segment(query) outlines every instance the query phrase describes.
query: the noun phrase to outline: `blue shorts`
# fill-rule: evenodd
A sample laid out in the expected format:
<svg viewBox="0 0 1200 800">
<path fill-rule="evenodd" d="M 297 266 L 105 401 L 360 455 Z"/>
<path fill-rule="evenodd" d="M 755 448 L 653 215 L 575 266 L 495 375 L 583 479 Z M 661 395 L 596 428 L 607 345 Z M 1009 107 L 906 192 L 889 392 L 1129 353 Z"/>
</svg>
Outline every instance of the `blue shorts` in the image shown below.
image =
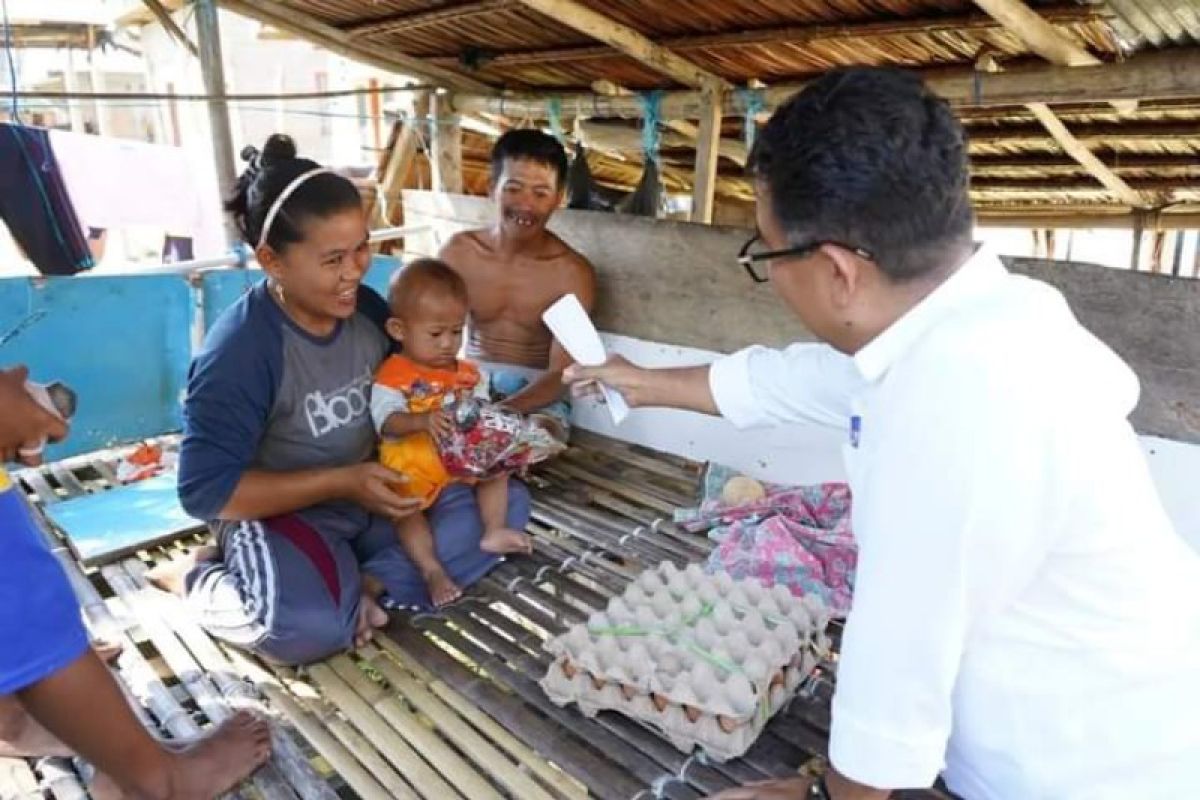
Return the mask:
<svg viewBox="0 0 1200 800">
<path fill-rule="evenodd" d="M 509 398 L 521 391 L 540 376 L 540 371 L 529 368 L 492 363 L 479 363 L 480 369 L 492 399 L 497 402 Z M 558 400 L 530 413 L 530 416 L 540 416 L 547 417 L 559 427 L 565 437 L 570 432 L 573 409 L 568 396 L 565 392 Z"/>
<path fill-rule="evenodd" d="M 62 568 L 45 543 L 20 490 L 13 485 L 7 473 L 0 469 L 0 695 L 11 694 L 38 682 L 65 668 L 83 655 L 89 644 L 76 598 Z"/>
</svg>

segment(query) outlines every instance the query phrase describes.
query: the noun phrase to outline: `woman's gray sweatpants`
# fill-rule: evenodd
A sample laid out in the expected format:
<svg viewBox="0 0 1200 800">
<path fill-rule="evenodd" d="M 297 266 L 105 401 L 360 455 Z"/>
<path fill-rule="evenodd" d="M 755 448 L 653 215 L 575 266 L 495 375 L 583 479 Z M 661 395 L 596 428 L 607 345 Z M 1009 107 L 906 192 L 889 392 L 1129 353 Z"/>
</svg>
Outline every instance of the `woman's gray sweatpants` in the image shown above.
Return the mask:
<svg viewBox="0 0 1200 800">
<path fill-rule="evenodd" d="M 400 606 L 431 607 L 425 582 L 399 545 L 394 523 L 348 504 L 331 504 L 264 520 L 216 523 L 213 527 L 222 551 L 222 561 L 198 563 L 186 578 L 188 603 L 210 634 L 281 664 L 301 664 L 318 660 L 351 646 L 362 592 L 361 573 L 366 572 L 384 584 L 388 601 Z M 439 558 L 454 581 L 464 588 L 478 580 L 498 562 L 498 558 L 479 550 L 482 526 L 473 488 L 452 484 L 427 512 Z M 529 518 L 529 491 L 519 481 L 510 481 L 507 525 L 521 531 Z"/>
</svg>

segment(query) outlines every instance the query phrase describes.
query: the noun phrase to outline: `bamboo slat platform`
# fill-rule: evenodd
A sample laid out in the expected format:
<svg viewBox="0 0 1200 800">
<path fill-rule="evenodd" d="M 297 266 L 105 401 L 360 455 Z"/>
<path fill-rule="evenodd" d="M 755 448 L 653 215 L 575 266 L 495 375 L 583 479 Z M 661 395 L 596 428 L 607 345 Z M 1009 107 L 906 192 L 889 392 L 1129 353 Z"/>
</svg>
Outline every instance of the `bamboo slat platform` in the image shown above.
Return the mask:
<svg viewBox="0 0 1200 800">
<path fill-rule="evenodd" d="M 146 585 L 147 568 L 205 542 L 203 530 L 86 574 L 43 518 L 46 534 L 70 577 L 94 636 L 126 646 L 114 669 L 146 725 L 167 738 L 192 737 L 240 708 L 254 708 L 274 720 L 274 759 L 229 797 L 272 800 L 348 798 L 422 800 L 555 800 L 655 798 L 691 800 L 743 782 L 785 775 L 826 753 L 831 682 L 820 678 L 776 720 L 744 758 L 721 765 L 683 754 L 646 728 L 611 712 L 588 720 L 572 707 L 558 709 L 536 685 L 549 662 L 541 643 L 604 604 L 642 569 L 668 559 L 680 565 L 705 559 L 712 546 L 705 538 L 682 532 L 670 522 L 673 509 L 695 503 L 700 465 L 582 433 L 573 449 L 532 477 L 534 554 L 504 562 L 458 603 L 440 614 L 395 615 L 391 625 L 366 648 L 297 670 L 273 667 L 211 639 L 188 617 L 179 600 Z M 116 450 L 17 475 L 35 506 L 115 486 Z M 88 797 L 70 760 L 30 761 L 0 759 L 0 799 L 44 797 L 66 800 Z"/>
</svg>

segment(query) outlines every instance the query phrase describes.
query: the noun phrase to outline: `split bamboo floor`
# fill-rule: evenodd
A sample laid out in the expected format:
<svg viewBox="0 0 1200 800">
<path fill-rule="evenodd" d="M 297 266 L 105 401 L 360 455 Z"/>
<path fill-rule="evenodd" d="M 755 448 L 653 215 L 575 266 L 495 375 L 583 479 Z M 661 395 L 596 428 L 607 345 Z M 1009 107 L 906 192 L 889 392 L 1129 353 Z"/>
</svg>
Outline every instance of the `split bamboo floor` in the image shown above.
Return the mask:
<svg viewBox="0 0 1200 800">
<path fill-rule="evenodd" d="M 273 760 L 228 797 L 271 800 L 355 798 L 418 800 L 622 800 L 658 798 L 692 800 L 740 783 L 790 774 L 826 754 L 832 682 L 826 673 L 774 721 L 745 757 L 721 765 L 681 753 L 648 729 L 614 713 L 587 720 L 573 707 L 561 709 L 548 702 L 537 683 L 550 661 L 541 644 L 605 603 L 642 569 L 669 559 L 679 565 L 704 560 L 713 545 L 701 536 L 683 533 L 670 522 L 674 509 L 696 503 L 701 465 L 582 433 L 575 447 L 532 477 L 534 554 L 501 564 L 460 602 L 439 614 L 397 615 L 371 646 L 299 670 L 274 667 L 209 638 L 185 613 L 179 600 L 147 586 L 145 572 L 156 563 L 204 543 L 202 531 L 85 573 L 56 532 L 41 518 L 46 536 L 70 578 L 93 636 L 125 645 L 113 669 L 145 724 L 166 739 L 192 738 L 240 708 L 254 709 L 273 720 Z M 111 451 L 17 474 L 35 507 L 113 487 L 119 451 Z M 88 796 L 76 764 L 66 759 L 0 760 L 0 800 L 23 798 L 81 800 Z"/>
</svg>

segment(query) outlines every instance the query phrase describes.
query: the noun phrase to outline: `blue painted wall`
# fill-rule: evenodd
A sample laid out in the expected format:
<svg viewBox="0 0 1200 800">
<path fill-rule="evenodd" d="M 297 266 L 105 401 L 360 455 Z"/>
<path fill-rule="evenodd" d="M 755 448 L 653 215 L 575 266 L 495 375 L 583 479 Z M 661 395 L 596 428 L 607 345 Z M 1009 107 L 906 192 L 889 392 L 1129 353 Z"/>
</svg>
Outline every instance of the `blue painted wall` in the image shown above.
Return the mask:
<svg viewBox="0 0 1200 800">
<path fill-rule="evenodd" d="M 180 399 L 190 355 L 189 328 L 193 310 L 188 282 L 177 276 L 81 277 L 38 279 L 16 278 L 0 280 L 0 339 L 21 326 L 26 326 L 0 349 L 0 365 L 27 364 L 32 378 L 42 383 L 60 379 L 75 388 L 80 404 L 69 440 L 48 450 L 48 458 L 59 458 L 178 429 L 180 425 Z"/>
<path fill-rule="evenodd" d="M 197 291 L 182 276 L 154 275 L 34 279 L 20 278 L 0 279 L 0 339 L 20 328 L 8 343 L 0 345 L 0 368 L 26 363 L 33 379 L 42 382 L 61 380 L 72 386 L 79 395 L 79 408 L 69 440 L 48 450 L 48 458 L 60 458 L 179 430 L 181 424 L 180 405 L 191 355 L 191 327 L 196 309 L 193 292 L 202 291 L 205 329 L 245 291 L 263 277 L 260 270 L 226 271 L 205 273 Z M 376 255 L 364 282 L 383 293 L 399 260 Z"/>
</svg>

